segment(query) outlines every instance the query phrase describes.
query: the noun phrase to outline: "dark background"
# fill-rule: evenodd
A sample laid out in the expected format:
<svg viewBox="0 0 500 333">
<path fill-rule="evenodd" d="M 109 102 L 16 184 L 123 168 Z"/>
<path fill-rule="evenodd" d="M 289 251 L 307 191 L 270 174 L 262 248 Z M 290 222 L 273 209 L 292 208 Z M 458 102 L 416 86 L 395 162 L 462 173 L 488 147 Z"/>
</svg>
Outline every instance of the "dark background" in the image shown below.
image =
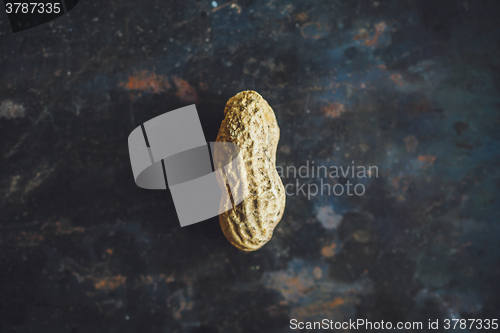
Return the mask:
<svg viewBox="0 0 500 333">
<path fill-rule="evenodd" d="M 423 321 L 451 318 L 500 318 L 499 184 L 500 118 L 500 6 L 498 1 L 399 1 L 219 1 L 189 0 L 185 1 L 81 1 L 67 16 L 13 35 L 5 13 L 0 14 L 0 332 L 288 332 L 290 317 L 303 321 L 327 318 L 337 321 L 360 318 L 375 321 Z M 378 166 L 379 176 L 360 180 L 367 188 L 364 196 L 288 196 L 285 214 L 271 242 L 257 252 L 245 253 L 231 246 L 222 234 L 216 218 L 181 229 L 169 191 L 145 191 L 134 184 L 127 148 L 127 135 L 143 122 L 168 111 L 196 103 L 208 142 L 215 139 L 228 98 L 247 88 L 258 91 L 273 106 L 282 132 L 276 164 L 300 167 L 308 160 L 324 166 Z M 320 183 L 320 179 L 311 177 L 300 182 Z M 295 183 L 295 179 L 283 178 L 284 183 Z M 328 181 L 345 183 L 347 178 Z"/>
</svg>

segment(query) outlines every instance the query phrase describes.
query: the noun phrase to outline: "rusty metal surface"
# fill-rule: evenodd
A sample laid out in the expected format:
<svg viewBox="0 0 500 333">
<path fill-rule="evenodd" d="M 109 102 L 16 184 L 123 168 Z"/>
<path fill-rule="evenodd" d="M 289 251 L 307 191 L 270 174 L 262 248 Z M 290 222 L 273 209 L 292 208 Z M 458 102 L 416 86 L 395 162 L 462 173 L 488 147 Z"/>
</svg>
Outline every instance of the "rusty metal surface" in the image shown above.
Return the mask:
<svg viewBox="0 0 500 333">
<path fill-rule="evenodd" d="M 0 332 L 288 332 L 290 318 L 306 321 L 328 318 L 337 321 L 361 318 L 376 321 L 423 321 L 450 318 L 499 318 L 500 312 L 499 286 L 499 130 L 500 80 L 499 7 L 497 1 L 288 1 L 248 1 L 216 2 L 188 0 L 169 3 L 161 1 L 82 1 L 68 16 L 19 34 L 11 34 L 5 16 L 0 16 Z M 365 195 L 289 195 L 285 214 L 271 242 L 257 252 L 245 253 L 232 247 L 222 234 L 216 218 L 181 229 L 169 192 L 142 190 L 134 185 L 127 148 L 127 136 L 137 125 L 164 112 L 196 102 L 207 140 L 214 142 L 228 98 L 245 89 L 257 90 L 274 108 L 282 132 L 276 164 L 297 167 L 314 162 L 316 166 L 377 166 L 378 176 L 355 180 L 366 187 Z M 299 179 L 302 184 L 320 184 L 324 178 L 312 175 Z M 332 184 L 345 184 L 349 177 L 326 180 Z M 284 184 L 294 184 L 298 180 L 284 174 Z"/>
</svg>

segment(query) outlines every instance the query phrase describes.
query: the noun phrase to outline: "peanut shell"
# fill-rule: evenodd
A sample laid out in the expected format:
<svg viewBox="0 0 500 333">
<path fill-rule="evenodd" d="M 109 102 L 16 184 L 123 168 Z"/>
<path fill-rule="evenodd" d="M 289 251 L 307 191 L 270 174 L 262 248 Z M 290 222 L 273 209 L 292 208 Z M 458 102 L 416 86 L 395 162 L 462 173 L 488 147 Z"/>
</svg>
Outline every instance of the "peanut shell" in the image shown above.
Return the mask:
<svg viewBox="0 0 500 333">
<path fill-rule="evenodd" d="M 276 153 L 280 132 L 274 112 L 265 99 L 255 91 L 243 91 L 234 96 L 227 102 L 224 112 L 225 116 L 218 133 L 216 142 L 230 142 L 236 144 L 240 150 L 241 163 L 231 166 L 225 170 L 225 176 L 237 178 L 237 185 L 245 195 L 243 201 L 232 208 L 219 215 L 221 228 L 228 241 L 239 249 L 245 251 L 253 251 L 262 247 L 271 239 L 274 230 L 281 219 L 285 208 L 286 198 L 284 186 L 276 169 Z M 223 151 L 214 151 L 214 164 L 223 159 L 221 155 Z M 225 182 L 227 190 L 231 191 L 230 186 Z M 221 202 L 221 206 L 227 205 L 227 202 Z"/>
</svg>

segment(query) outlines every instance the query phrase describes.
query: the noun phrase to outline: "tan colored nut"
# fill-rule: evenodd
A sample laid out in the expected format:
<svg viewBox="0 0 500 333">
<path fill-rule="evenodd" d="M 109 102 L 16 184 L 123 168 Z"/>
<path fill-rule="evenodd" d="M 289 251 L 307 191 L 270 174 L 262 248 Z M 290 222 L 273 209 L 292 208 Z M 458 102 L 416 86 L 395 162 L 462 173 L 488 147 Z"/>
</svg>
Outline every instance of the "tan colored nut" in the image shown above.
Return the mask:
<svg viewBox="0 0 500 333">
<path fill-rule="evenodd" d="M 219 215 L 220 224 L 225 237 L 236 247 L 244 251 L 253 251 L 262 247 L 271 239 L 274 230 L 281 219 L 285 208 L 286 199 L 284 186 L 276 169 L 276 153 L 280 132 L 274 112 L 267 102 L 261 95 L 254 91 L 243 91 L 234 96 L 227 102 L 224 112 L 225 116 L 218 133 L 217 142 L 230 142 L 239 146 L 241 162 L 225 170 L 227 178 L 233 176 L 238 178 L 238 185 L 245 194 L 243 201 L 235 207 Z M 222 152 L 214 151 L 214 163 L 221 159 Z M 231 191 L 230 187 L 226 185 L 227 190 Z M 222 207 L 228 203 L 221 203 Z"/>
</svg>

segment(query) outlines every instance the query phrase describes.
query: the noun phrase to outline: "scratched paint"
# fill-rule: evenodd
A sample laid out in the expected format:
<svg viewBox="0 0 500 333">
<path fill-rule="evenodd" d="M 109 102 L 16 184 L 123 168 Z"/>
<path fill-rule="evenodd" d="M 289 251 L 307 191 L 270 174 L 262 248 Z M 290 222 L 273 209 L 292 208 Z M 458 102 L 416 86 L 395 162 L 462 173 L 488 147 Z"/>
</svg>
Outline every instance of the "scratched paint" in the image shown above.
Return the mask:
<svg viewBox="0 0 500 333">
<path fill-rule="evenodd" d="M 155 73 L 151 73 L 147 71 L 143 71 L 129 76 L 127 81 L 119 84 L 126 89 L 133 91 L 142 91 L 151 92 L 156 94 L 168 91 L 171 87 L 167 76 L 163 75 L 159 75 Z"/>
</svg>

